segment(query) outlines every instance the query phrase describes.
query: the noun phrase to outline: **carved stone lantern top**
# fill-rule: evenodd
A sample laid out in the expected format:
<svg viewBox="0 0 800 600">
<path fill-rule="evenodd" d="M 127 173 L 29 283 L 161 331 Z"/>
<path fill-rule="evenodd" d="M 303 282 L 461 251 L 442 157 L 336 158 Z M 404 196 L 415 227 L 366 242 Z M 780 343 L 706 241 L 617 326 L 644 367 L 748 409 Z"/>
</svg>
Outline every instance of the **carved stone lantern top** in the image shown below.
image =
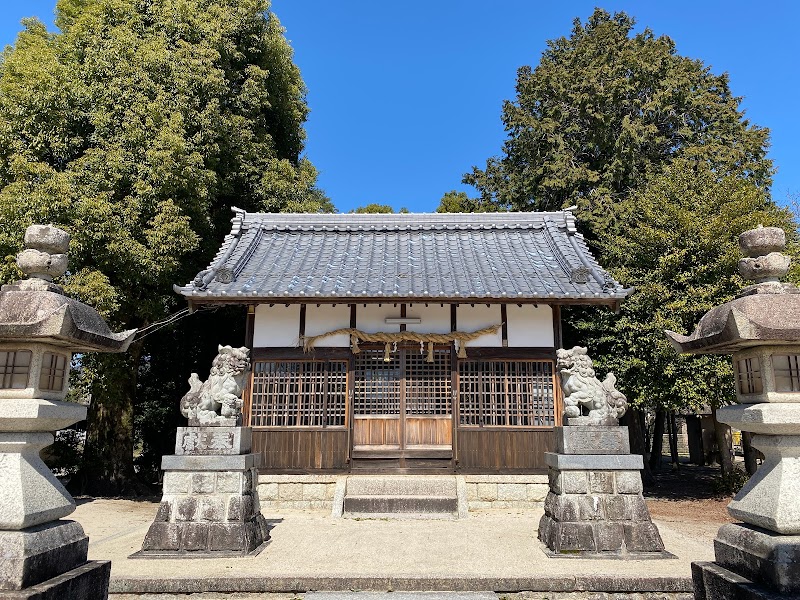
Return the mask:
<svg viewBox="0 0 800 600">
<path fill-rule="evenodd" d="M 24 240 L 26 248 L 17 255 L 17 265 L 29 278 L 0 287 L 0 342 L 29 342 L 40 341 L 69 348 L 73 352 L 99 351 L 104 352 L 122 352 L 128 349 L 136 330 L 113 333 L 94 308 L 64 295 L 62 288 L 52 282 L 53 277 L 61 276 L 66 272 L 68 260 L 67 251 L 70 239 L 69 233 L 51 225 L 32 225 L 26 230 Z"/>
<path fill-rule="evenodd" d="M 759 227 L 740 234 L 739 245 L 745 257 L 739 260 L 738 271 L 745 279 L 755 282 L 742 289 L 734 300 L 713 308 L 702 317 L 692 334 L 687 336 L 670 331 L 665 332 L 670 341 L 679 353 L 700 354 L 726 354 L 758 346 L 800 344 L 800 290 L 793 284 L 780 282 L 780 278 L 788 272 L 791 258 L 781 252 L 785 247 L 785 233 L 780 227 Z"/>
</svg>

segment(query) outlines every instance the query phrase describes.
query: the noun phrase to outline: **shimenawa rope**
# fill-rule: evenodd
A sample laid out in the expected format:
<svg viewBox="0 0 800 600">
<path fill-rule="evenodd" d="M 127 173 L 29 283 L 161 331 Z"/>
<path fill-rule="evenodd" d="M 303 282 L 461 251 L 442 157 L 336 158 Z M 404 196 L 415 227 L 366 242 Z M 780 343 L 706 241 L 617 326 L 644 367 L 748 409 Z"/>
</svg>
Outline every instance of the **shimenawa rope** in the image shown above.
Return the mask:
<svg viewBox="0 0 800 600">
<path fill-rule="evenodd" d="M 305 336 L 301 338 L 304 351 L 310 352 L 318 340 L 332 336 L 345 334 L 350 336 L 351 348 L 354 354 L 360 354 L 359 341 L 366 342 L 384 342 L 384 361 L 389 362 L 391 358 L 392 345 L 400 341 L 406 341 L 428 343 L 428 351 L 425 362 L 434 362 L 434 344 L 455 343 L 459 358 L 467 358 L 464 342 L 476 339 L 484 335 L 495 334 L 502 324 L 497 324 L 472 332 L 454 332 L 441 334 L 435 333 L 421 333 L 408 331 L 368 333 L 355 328 L 342 328 L 315 336 Z"/>
</svg>

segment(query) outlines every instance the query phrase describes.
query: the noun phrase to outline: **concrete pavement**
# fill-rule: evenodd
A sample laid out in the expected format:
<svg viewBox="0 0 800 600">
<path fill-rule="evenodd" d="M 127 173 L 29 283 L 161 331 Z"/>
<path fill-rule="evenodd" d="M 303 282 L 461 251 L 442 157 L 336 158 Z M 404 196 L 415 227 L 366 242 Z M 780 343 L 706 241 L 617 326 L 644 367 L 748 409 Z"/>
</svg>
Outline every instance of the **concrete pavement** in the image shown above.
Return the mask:
<svg viewBox="0 0 800 600">
<path fill-rule="evenodd" d="M 375 520 L 332 519 L 327 512 L 299 511 L 266 514 L 273 540 L 257 557 L 218 559 L 128 559 L 138 549 L 159 505 L 155 502 L 100 499 L 82 502 L 71 517 L 80 522 L 90 537 L 89 558 L 112 560 L 111 593 L 298 592 L 313 590 L 437 590 L 514 592 L 523 590 L 687 593 L 691 588 L 690 562 L 713 560 L 712 540 L 718 526 L 695 521 L 669 522 L 656 521 L 667 549 L 678 558 L 655 560 L 595 560 L 547 557 L 535 535 L 541 511 L 489 510 L 470 513 L 467 519 L 455 521 Z"/>
</svg>

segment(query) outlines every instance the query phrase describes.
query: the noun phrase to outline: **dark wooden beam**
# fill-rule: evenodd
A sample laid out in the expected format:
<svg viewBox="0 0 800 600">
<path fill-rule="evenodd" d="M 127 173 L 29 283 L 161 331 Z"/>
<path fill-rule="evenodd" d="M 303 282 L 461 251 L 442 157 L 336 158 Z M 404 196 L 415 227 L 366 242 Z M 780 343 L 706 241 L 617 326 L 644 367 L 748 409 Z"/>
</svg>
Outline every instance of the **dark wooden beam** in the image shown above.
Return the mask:
<svg viewBox="0 0 800 600">
<path fill-rule="evenodd" d="M 501 308 L 502 337 L 502 343 L 503 347 L 508 347 L 508 324 L 507 305 L 502 303 Z"/>
<path fill-rule="evenodd" d="M 309 353 L 304 352 L 302 348 L 294 347 L 258 347 L 253 350 L 252 354 L 253 360 L 306 360 L 349 359 L 351 352 L 349 348 L 338 348 L 332 347 L 314 348 Z"/>
<path fill-rule="evenodd" d="M 250 349 L 252 355 L 254 334 L 255 314 L 255 305 L 249 305 L 246 317 L 245 330 L 245 346 Z"/>
<path fill-rule="evenodd" d="M 497 359 L 520 360 L 539 360 L 543 359 L 550 360 L 555 359 L 555 349 L 550 347 L 512 347 L 508 348 L 500 347 L 468 347 L 466 350 L 468 359 Z"/>
<path fill-rule="evenodd" d="M 457 331 L 457 304 L 450 304 L 451 312 L 451 332 Z"/>
<path fill-rule="evenodd" d="M 562 337 L 561 314 L 561 309 L 560 305 L 553 305 L 552 308 L 553 318 L 554 340 L 554 348 L 562 348 Z"/>
<path fill-rule="evenodd" d="M 351 304 L 350 307 L 350 328 L 356 328 L 357 326 L 356 304 Z"/>
<path fill-rule="evenodd" d="M 400 314 L 401 318 L 406 318 L 407 316 L 407 305 L 404 303 L 400 305 Z M 403 323 L 401 324 L 400 325 L 400 331 L 403 332 L 407 330 L 407 324 Z"/>
<path fill-rule="evenodd" d="M 306 319 L 307 305 L 303 303 L 300 307 L 299 328 L 299 338 L 302 339 L 305 335 L 306 323 Z"/>
</svg>

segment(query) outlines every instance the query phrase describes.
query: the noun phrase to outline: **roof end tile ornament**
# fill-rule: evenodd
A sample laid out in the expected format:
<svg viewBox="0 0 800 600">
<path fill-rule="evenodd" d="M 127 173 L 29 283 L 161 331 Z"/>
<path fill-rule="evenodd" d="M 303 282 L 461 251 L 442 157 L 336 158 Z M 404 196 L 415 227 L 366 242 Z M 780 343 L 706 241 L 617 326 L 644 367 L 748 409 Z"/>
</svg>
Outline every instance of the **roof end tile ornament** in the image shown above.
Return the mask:
<svg viewBox="0 0 800 600">
<path fill-rule="evenodd" d="M 221 247 L 210 268 L 199 272 L 191 282 L 191 286 L 199 290 L 206 290 L 214 280 L 224 284 L 231 283 L 235 277 L 234 272 L 223 265 L 233 253 L 236 248 L 243 232 L 249 228 L 245 225 L 246 211 L 236 207 L 230 207 L 235 215 L 231 220 L 232 224 L 231 232 L 225 238 Z"/>
</svg>

